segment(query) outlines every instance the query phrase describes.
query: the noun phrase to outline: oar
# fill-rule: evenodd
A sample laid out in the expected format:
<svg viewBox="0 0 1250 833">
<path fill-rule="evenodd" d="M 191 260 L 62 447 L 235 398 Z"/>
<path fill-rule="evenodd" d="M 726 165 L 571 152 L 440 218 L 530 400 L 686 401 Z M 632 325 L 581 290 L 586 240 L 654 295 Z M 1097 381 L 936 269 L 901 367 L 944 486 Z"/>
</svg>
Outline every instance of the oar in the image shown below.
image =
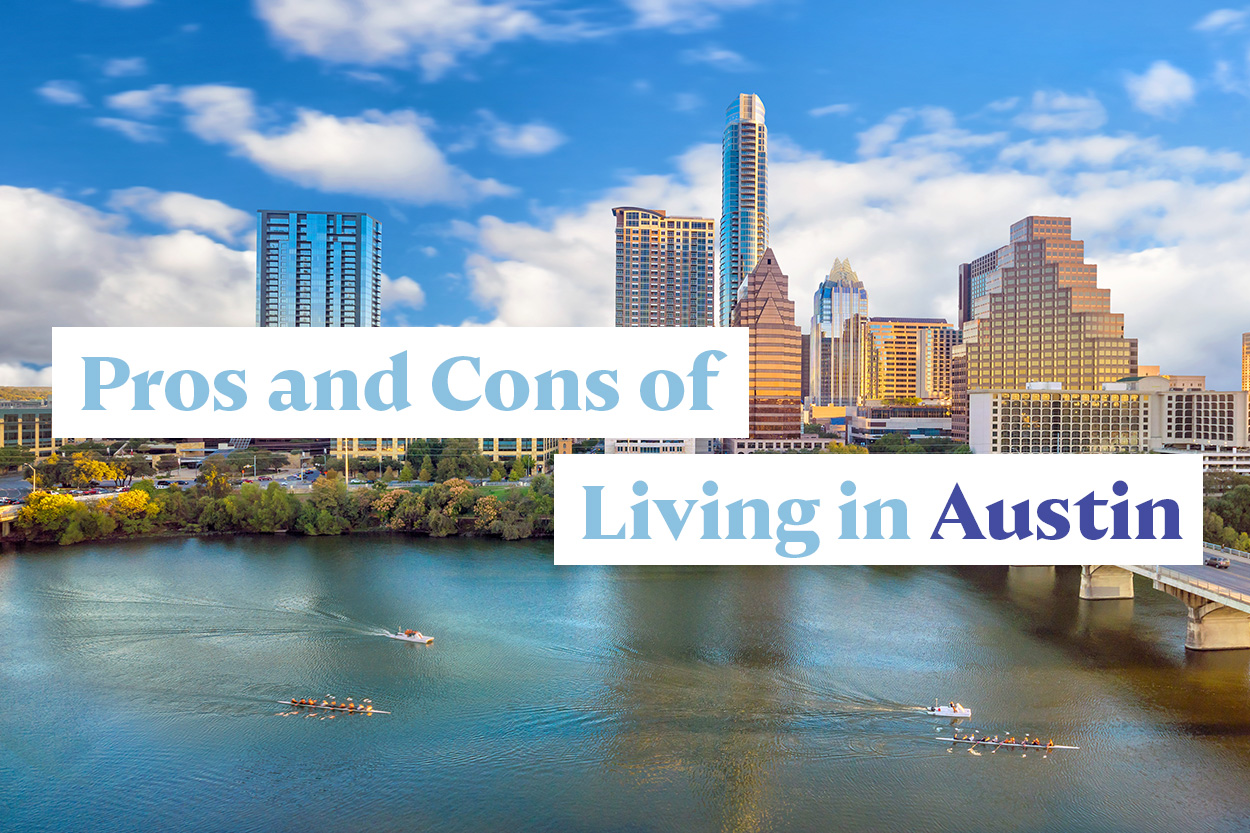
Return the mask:
<svg viewBox="0 0 1250 833">
<path fill-rule="evenodd" d="M 1006 742 L 1006 734 L 1004 737 L 994 749 L 991 754 L 996 753 L 998 749 Z"/>
</svg>

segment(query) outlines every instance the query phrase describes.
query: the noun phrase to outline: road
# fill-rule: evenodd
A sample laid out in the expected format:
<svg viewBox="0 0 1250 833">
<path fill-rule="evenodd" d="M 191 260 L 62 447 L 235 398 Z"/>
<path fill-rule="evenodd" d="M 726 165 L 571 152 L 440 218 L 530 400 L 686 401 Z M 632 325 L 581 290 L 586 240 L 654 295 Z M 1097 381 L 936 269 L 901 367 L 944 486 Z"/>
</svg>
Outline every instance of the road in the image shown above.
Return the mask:
<svg viewBox="0 0 1250 833">
<path fill-rule="evenodd" d="M 1161 565 L 1169 569 L 1193 578 L 1224 587 L 1232 591 L 1250 595 L 1250 564 L 1235 558 L 1230 558 L 1230 565 L 1229 569 L 1223 569 L 1201 565 Z"/>
</svg>

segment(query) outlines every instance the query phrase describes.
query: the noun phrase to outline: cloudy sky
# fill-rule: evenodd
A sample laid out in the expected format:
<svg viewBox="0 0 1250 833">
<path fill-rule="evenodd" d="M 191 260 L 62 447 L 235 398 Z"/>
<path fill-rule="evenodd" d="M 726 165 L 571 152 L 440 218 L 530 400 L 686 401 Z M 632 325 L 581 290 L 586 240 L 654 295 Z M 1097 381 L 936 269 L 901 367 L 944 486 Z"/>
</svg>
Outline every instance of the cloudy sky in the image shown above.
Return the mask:
<svg viewBox="0 0 1250 833">
<path fill-rule="evenodd" d="M 956 266 L 1005 242 L 1010 223 L 1031 213 L 1069 215 L 1145 362 L 1175 373 L 1206 373 L 1212 387 L 1239 387 L 1240 334 L 1250 323 L 1250 8 L 1150 0 L 1037 4 L 756 0 L 328 0 L 47 0 L 13 5 L 5 14 L 0 183 L 0 384 L 47 382 L 51 325 L 251 325 L 254 317 L 254 212 L 260 208 L 366 211 L 384 224 L 385 325 L 608 325 L 612 319 L 612 205 L 631 204 L 718 216 L 720 134 L 726 106 L 738 92 L 757 92 L 765 101 L 770 132 L 770 238 L 805 320 L 812 292 L 836 257 L 849 258 L 869 290 L 872 314 L 954 317 Z"/>
</svg>

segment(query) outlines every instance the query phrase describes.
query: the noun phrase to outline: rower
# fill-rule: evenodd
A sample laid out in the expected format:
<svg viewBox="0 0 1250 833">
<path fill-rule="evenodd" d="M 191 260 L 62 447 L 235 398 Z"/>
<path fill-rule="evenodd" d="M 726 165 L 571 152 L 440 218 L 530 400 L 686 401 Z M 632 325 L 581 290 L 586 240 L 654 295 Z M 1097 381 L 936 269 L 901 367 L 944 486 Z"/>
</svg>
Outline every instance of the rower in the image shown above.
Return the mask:
<svg viewBox="0 0 1250 833">
<path fill-rule="evenodd" d="M 1047 744 L 1047 751 L 1051 751 L 1053 749 L 1054 745 L 1053 739 L 1050 739 Z"/>
</svg>

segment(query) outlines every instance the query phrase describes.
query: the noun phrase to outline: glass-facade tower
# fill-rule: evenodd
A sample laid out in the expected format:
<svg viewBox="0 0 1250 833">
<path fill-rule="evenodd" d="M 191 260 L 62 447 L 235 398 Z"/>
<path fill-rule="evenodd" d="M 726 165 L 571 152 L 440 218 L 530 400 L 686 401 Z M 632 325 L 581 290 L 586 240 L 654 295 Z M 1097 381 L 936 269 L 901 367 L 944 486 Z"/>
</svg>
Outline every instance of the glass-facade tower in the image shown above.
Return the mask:
<svg viewBox="0 0 1250 833">
<path fill-rule="evenodd" d="M 735 305 L 732 326 L 749 327 L 749 422 L 751 439 L 793 439 L 801 436 L 802 339 L 801 328 L 795 324 L 795 305 L 788 297 L 788 278 L 781 270 L 771 249 L 767 249 L 742 285 Z"/>
<path fill-rule="evenodd" d="M 718 323 L 729 327 L 740 287 L 768 247 L 767 182 L 767 132 L 764 106 L 758 95 L 741 94 L 727 109 L 722 146 L 722 212 L 719 233 L 720 264 Z"/>
<path fill-rule="evenodd" d="M 380 326 L 381 302 L 381 231 L 379 222 L 364 213 L 297 212 L 258 210 L 257 249 L 257 290 L 256 325 L 263 327 L 361 327 Z"/>
<path fill-rule="evenodd" d="M 1088 391 L 1138 372 L 1138 340 L 1125 338 L 1123 315 L 1110 312 L 1110 289 L 1097 287 L 1097 266 L 1084 260 L 1084 241 L 1072 240 L 1070 217 L 1030 216 L 1012 225 L 1009 244 L 959 267 L 961 342 L 953 345 L 951 368 L 952 406 L 952 436 L 957 442 L 969 441 L 969 392 L 980 390 L 1021 390 L 1031 382 L 1057 382 L 1062 389 Z"/>
<path fill-rule="evenodd" d="M 805 369 L 812 405 L 858 405 L 867 381 L 865 372 L 869 359 L 865 349 L 867 343 L 863 329 L 868 313 L 868 294 L 848 260 L 836 259 L 828 276 L 818 287 L 813 297 L 813 312 L 808 337 L 808 365 Z"/>
</svg>

